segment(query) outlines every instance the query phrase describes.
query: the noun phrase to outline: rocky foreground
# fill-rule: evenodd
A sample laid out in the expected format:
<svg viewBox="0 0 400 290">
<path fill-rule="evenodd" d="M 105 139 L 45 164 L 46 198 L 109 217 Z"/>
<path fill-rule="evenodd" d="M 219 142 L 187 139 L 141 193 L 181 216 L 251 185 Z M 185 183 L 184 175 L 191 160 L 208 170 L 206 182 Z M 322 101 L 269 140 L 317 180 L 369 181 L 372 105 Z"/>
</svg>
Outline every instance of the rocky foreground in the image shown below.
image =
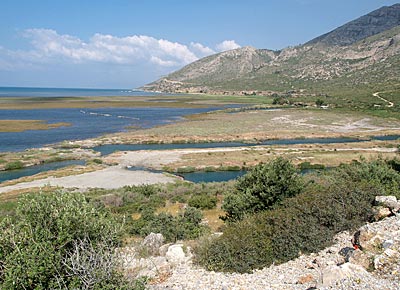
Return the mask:
<svg viewBox="0 0 400 290">
<path fill-rule="evenodd" d="M 400 289 L 400 202 L 394 197 L 377 197 L 377 202 L 384 205 L 376 208 L 377 218 L 382 220 L 362 226 L 356 233 L 342 232 L 336 236 L 332 246 L 319 252 L 308 255 L 303 255 L 296 259 L 280 265 L 274 265 L 260 270 L 256 270 L 250 274 L 226 273 L 209 272 L 192 264 L 192 255 L 189 248 L 179 244 L 163 244 L 163 237 L 159 234 L 152 234 L 143 241 L 142 246 L 146 248 L 152 256 L 140 259 L 136 258 L 129 259 L 129 255 L 125 255 L 126 266 L 129 272 L 141 276 L 151 277 L 149 289 L 252 289 L 396 289 Z"/>
</svg>

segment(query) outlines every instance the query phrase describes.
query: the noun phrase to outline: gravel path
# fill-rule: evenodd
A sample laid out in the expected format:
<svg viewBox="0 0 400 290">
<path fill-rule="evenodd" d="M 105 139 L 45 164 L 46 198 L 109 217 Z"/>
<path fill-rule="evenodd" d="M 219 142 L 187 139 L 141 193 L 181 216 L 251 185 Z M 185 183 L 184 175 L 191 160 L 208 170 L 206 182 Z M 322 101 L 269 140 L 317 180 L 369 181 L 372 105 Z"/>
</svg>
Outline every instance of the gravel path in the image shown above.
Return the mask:
<svg viewBox="0 0 400 290">
<path fill-rule="evenodd" d="M 380 96 L 379 95 L 380 92 L 375 92 L 377 93 L 373 93 L 373 97 L 374 96 L 387 103 L 388 103 L 387 107 L 393 107 L 394 105 L 394 103 L 390 101 L 389 101 L 386 99 Z"/>
</svg>

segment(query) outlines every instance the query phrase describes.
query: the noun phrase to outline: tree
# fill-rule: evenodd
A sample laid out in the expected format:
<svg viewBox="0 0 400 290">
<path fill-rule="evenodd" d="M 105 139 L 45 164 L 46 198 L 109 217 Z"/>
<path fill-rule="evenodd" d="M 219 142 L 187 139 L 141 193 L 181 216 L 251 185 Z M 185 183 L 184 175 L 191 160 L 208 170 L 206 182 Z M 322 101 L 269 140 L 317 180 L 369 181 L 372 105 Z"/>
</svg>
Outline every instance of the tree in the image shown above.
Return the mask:
<svg viewBox="0 0 400 290">
<path fill-rule="evenodd" d="M 303 179 L 294 166 L 289 160 L 280 157 L 266 164 L 260 164 L 255 167 L 248 173 L 239 179 L 236 186 L 236 191 L 226 196 L 222 207 L 226 212 L 226 216 L 221 218 L 224 220 L 233 221 L 242 219 L 246 214 L 250 214 L 270 209 L 276 204 L 281 202 L 284 198 L 291 197 L 301 192 L 304 186 Z"/>
</svg>

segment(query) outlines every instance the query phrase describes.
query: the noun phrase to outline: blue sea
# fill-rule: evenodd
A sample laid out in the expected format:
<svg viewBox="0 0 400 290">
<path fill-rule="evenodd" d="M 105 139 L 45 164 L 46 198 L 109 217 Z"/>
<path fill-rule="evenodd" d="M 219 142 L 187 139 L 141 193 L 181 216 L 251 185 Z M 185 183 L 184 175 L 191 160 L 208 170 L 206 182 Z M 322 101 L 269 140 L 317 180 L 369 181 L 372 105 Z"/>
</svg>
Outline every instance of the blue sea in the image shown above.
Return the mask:
<svg viewBox="0 0 400 290">
<path fill-rule="evenodd" d="M 79 140 L 96 137 L 105 134 L 126 131 L 128 127 L 143 128 L 148 128 L 182 120 L 185 115 L 200 113 L 218 109 L 222 107 L 217 107 L 197 109 L 189 108 L 126 107 L 127 108 L 86 108 L 11 110 L 0 110 L 0 119 L 11 120 L 43 120 L 49 123 L 67 122 L 72 125 L 48 130 L 33 130 L 21 132 L 12 132 L 10 133 L 0 132 L 0 152 L 9 151 L 19 151 L 31 148 L 36 148 L 66 140 Z M 0 102 L 2 97 L 30 97 L 34 98 L 53 97 L 86 96 L 137 96 L 150 95 L 159 96 L 159 94 L 149 93 L 145 93 L 140 91 L 116 89 L 83 89 L 41 88 L 0 88 Z"/>
<path fill-rule="evenodd" d="M 60 97 L 101 96 L 156 96 L 161 94 L 159 93 L 146 92 L 132 89 L 102 89 L 80 88 L 48 88 L 26 87 L 0 87 L 0 98 L 5 97 Z"/>
</svg>

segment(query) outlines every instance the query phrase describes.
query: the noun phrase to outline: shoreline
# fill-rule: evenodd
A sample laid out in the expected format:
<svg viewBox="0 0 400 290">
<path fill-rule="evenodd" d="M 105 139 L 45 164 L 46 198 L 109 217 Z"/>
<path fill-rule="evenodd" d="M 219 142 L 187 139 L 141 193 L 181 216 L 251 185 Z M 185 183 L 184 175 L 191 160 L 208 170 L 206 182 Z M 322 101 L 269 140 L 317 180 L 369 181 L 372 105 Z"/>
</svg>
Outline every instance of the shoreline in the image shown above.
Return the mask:
<svg viewBox="0 0 400 290">
<path fill-rule="evenodd" d="M 233 113 L 228 111 L 219 111 L 189 115 L 184 121 L 161 125 L 146 129 L 139 129 L 116 133 L 102 135 L 98 137 L 81 140 L 67 140 L 62 142 L 51 144 L 45 147 L 17 152 L 4 152 L 0 153 L 3 162 L 0 166 L 5 166 L 10 160 L 14 161 L 23 160 L 23 166 L 43 163 L 61 158 L 83 159 L 88 160 L 96 158 L 102 162 L 107 160 L 108 156 L 101 156 L 91 149 L 100 145 L 127 144 L 171 144 L 226 143 L 233 142 L 248 143 L 252 146 L 243 145 L 244 149 L 233 149 L 228 146 L 217 150 L 210 148 L 202 152 L 188 149 L 178 154 L 175 150 L 161 150 L 157 151 L 159 161 L 165 160 L 164 164 L 154 169 L 165 169 L 169 172 L 177 172 L 179 168 L 193 167 L 197 170 L 207 168 L 248 168 L 260 162 L 264 162 L 276 155 L 284 155 L 298 163 L 307 162 L 329 166 L 337 164 L 342 161 L 347 162 L 356 159 L 361 155 L 370 157 L 385 154 L 389 156 L 395 155 L 396 140 L 390 141 L 371 140 L 371 136 L 400 135 L 400 120 L 389 118 L 381 118 L 358 112 L 346 112 L 334 110 L 287 108 L 282 108 L 278 110 L 239 110 Z M 307 144 L 306 140 L 318 138 L 354 138 L 360 140 L 353 143 L 325 143 Z M 141 153 L 135 152 L 125 152 L 117 164 L 127 166 L 143 166 L 137 159 L 133 164 L 128 164 L 132 154 L 139 156 L 143 153 L 147 152 L 143 158 L 151 159 L 151 153 L 145 150 Z M 300 140 L 302 144 L 273 144 L 275 140 Z M 171 152 L 175 152 L 174 160 L 168 162 L 168 156 L 172 157 Z M 266 140 L 272 144 L 258 144 Z"/>
<path fill-rule="evenodd" d="M 49 177 L 32 181 L 19 183 L 0 187 L 0 194 L 7 192 L 17 191 L 29 188 L 42 187 L 49 186 L 53 187 L 76 188 L 83 190 L 94 188 L 116 189 L 125 186 L 148 184 L 167 183 L 176 181 L 177 179 L 163 174 L 155 173 L 144 171 L 130 171 L 117 166 L 112 166 L 99 170 L 80 174 L 61 177 Z"/>
</svg>

